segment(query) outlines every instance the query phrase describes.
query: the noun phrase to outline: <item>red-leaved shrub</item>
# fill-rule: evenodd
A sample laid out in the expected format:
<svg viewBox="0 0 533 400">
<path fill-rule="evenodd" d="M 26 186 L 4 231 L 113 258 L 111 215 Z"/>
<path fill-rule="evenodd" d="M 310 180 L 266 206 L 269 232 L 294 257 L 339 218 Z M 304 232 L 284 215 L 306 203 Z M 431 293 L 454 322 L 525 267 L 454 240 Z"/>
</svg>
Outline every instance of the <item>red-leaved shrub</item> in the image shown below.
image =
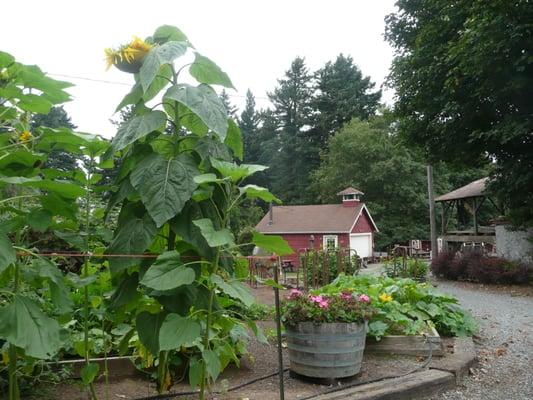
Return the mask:
<svg viewBox="0 0 533 400">
<path fill-rule="evenodd" d="M 434 258 L 431 263 L 431 270 L 434 276 L 440 277 L 444 277 L 449 279 L 453 279 L 448 277 L 448 275 L 451 263 L 453 262 L 456 253 L 449 251 L 443 251 Z"/>
<path fill-rule="evenodd" d="M 435 276 L 453 280 L 468 280 L 483 283 L 525 284 L 533 282 L 533 265 L 531 264 L 510 261 L 503 258 L 486 256 L 478 252 L 465 252 L 461 253 L 443 252 L 436 257 L 432 262 L 431 269 Z"/>
</svg>

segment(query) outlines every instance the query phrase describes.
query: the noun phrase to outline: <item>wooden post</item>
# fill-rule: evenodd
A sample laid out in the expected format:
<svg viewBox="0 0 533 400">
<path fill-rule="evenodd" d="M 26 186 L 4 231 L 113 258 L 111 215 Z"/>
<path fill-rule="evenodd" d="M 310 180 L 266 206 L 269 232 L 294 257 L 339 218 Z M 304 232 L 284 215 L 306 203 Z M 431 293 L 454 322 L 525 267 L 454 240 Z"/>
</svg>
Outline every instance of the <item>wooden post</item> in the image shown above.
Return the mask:
<svg viewBox="0 0 533 400">
<path fill-rule="evenodd" d="M 284 400 L 284 371 L 282 349 L 281 324 L 281 317 L 280 304 L 279 289 L 278 290 L 279 281 L 278 270 L 276 266 L 274 273 L 274 280 L 276 284 L 274 288 L 275 301 L 276 321 L 277 344 L 278 356 L 278 366 L 279 388 L 279 396 L 280 400 Z M 278 257 L 278 264 L 281 265 L 281 259 L 282 258 Z"/>
<path fill-rule="evenodd" d="M 428 165 L 427 168 L 428 192 L 429 209 L 430 219 L 430 226 L 431 248 L 431 252 L 432 258 L 436 257 L 438 253 L 437 242 L 436 224 L 435 213 L 435 206 L 433 184 L 433 169 L 432 165 Z"/>
<path fill-rule="evenodd" d="M 478 235 L 478 226 L 477 213 L 478 211 L 477 200 L 475 197 L 472 199 L 473 203 L 473 215 L 474 233 L 476 235 Z"/>
</svg>

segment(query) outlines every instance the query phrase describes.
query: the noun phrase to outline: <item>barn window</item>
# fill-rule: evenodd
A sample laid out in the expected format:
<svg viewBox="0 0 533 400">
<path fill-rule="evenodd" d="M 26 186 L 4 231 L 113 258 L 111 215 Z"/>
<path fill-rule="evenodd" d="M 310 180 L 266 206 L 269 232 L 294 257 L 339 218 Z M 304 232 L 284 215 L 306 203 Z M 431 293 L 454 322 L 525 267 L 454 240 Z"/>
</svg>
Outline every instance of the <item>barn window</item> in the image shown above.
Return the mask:
<svg viewBox="0 0 533 400">
<path fill-rule="evenodd" d="M 338 245 L 338 236 L 336 235 L 324 235 L 323 238 L 323 248 L 326 250 L 334 250 Z"/>
</svg>

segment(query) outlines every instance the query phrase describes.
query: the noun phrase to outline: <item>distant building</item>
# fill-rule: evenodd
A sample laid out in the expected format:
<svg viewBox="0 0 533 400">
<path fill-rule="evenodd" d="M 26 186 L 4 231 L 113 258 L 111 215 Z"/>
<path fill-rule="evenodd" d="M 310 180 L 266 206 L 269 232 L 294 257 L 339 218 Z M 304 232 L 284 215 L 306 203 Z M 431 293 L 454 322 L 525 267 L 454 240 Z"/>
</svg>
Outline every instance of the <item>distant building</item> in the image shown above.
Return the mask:
<svg viewBox="0 0 533 400">
<path fill-rule="evenodd" d="M 354 249 L 361 258 L 372 257 L 374 246 L 374 234 L 378 229 L 366 205 L 359 199 L 363 192 L 350 187 L 338 193 L 342 198 L 342 204 L 283 206 L 273 206 L 270 212 L 266 214 L 256 226 L 256 230 L 262 233 L 281 235 L 293 249 L 295 254 L 284 258 L 298 265 L 298 252 L 305 248 L 322 249 L 340 247 Z"/>
</svg>

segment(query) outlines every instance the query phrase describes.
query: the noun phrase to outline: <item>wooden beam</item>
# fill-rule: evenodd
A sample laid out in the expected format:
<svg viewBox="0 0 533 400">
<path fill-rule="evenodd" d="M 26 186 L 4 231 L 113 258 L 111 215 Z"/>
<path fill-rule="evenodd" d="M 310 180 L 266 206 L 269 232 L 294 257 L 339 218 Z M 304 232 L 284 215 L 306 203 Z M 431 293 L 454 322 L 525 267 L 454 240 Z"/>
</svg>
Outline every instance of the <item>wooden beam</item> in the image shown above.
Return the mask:
<svg viewBox="0 0 533 400">
<path fill-rule="evenodd" d="M 447 242 L 483 242 L 491 244 L 495 244 L 495 235 L 447 235 L 443 236 L 443 240 Z"/>
</svg>

